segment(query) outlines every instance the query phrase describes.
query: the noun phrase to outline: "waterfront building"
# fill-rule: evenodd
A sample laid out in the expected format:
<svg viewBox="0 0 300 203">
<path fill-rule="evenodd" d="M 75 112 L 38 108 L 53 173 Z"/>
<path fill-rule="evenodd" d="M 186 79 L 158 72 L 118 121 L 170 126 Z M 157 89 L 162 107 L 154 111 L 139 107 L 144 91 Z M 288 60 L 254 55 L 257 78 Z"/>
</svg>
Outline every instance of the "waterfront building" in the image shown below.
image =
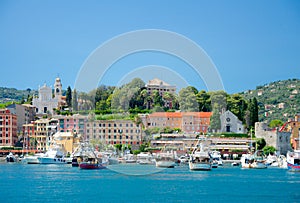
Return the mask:
<svg viewBox="0 0 300 203">
<path fill-rule="evenodd" d="M 35 107 L 33 105 L 27 104 L 21 104 L 23 105 L 17 104 L 12 104 L 7 106 L 7 109 L 9 109 L 11 113 L 17 115 L 17 131 L 19 135 L 22 131 L 23 127 L 23 125 L 27 123 L 27 124 L 35 120 L 35 115 L 36 115 L 35 111 Z"/>
<path fill-rule="evenodd" d="M 220 133 L 221 132 L 226 132 L 241 133 L 245 133 L 245 131 L 244 127 L 242 123 L 243 122 L 239 120 L 237 116 L 232 113 L 232 112 L 228 110 L 224 112 L 220 115 L 221 127 Z"/>
<path fill-rule="evenodd" d="M 268 127 L 267 123 L 263 122 L 256 122 L 255 125 L 255 137 L 258 138 L 263 138 L 268 146 L 273 146 L 277 151 L 280 154 L 286 155 L 287 151 L 291 150 L 291 146 L 290 142 L 291 136 L 291 132 L 281 132 L 278 128 L 272 129 Z"/>
<path fill-rule="evenodd" d="M 79 141 L 78 137 L 74 136 L 75 135 L 71 132 L 60 132 L 58 131 L 53 135 L 51 139 L 53 139 L 55 144 L 61 147 L 63 152 L 66 154 L 67 154 L 71 155 L 74 150 L 74 146 L 78 146 L 73 144 L 80 142 Z"/>
<path fill-rule="evenodd" d="M 84 137 L 85 133 L 85 123 L 87 122 L 88 118 L 89 117 L 77 114 L 73 114 L 75 115 L 56 115 L 52 117 L 56 119 L 57 119 L 59 124 L 58 127 L 58 131 L 61 132 L 71 132 L 75 134 L 77 134 L 83 137 Z"/>
<path fill-rule="evenodd" d="M 133 149 L 137 149 L 142 142 L 143 135 L 143 131 L 141 129 L 141 125 L 136 125 L 133 121 L 129 120 L 97 120 L 93 121 L 90 121 L 86 123 L 86 140 L 92 141 L 97 141 L 107 145 L 110 144 L 114 145 L 117 144 L 129 144 L 131 145 Z"/>
<path fill-rule="evenodd" d="M 294 119 L 290 119 L 281 127 L 279 131 L 286 132 L 291 132 L 291 140 L 292 148 L 295 149 L 300 149 L 300 141 L 299 143 L 300 135 L 300 114 L 296 114 L 298 115 L 295 115 Z"/>
<path fill-rule="evenodd" d="M 255 142 L 248 138 L 229 138 L 215 137 L 212 136 L 208 137 L 203 137 L 209 144 L 210 150 L 213 151 L 215 150 L 218 151 L 222 154 L 235 154 L 248 153 L 250 149 L 250 144 Z M 167 146 L 173 147 L 179 151 L 188 151 L 192 150 L 197 142 L 199 135 L 193 134 L 189 134 L 183 133 L 177 134 L 165 134 L 155 135 L 151 141 L 151 147 L 156 148 L 161 148 Z"/>
<path fill-rule="evenodd" d="M 0 146 L 14 146 L 17 141 L 18 141 L 17 130 L 17 115 L 14 114 L 9 111 L 11 110 L 5 109 L 0 109 Z"/>
<path fill-rule="evenodd" d="M 163 128 L 168 127 L 173 129 L 176 128 L 180 128 L 183 132 L 188 133 L 206 133 L 208 130 L 210 123 L 211 112 L 156 112 L 151 114 L 145 115 L 141 115 L 141 118 L 145 127 L 148 128 L 152 128 L 156 127 Z"/>
</svg>

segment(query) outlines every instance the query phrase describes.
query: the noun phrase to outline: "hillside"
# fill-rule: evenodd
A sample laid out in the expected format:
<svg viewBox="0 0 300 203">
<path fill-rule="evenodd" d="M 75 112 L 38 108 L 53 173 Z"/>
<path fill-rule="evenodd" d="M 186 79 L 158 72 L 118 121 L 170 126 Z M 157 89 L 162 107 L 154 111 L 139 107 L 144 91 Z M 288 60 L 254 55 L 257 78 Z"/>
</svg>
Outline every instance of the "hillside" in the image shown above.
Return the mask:
<svg viewBox="0 0 300 203">
<path fill-rule="evenodd" d="M 30 95 L 37 94 L 37 91 L 29 89 L 29 88 L 26 90 L 18 90 L 14 88 L 12 88 L 0 87 L 0 103 L 4 103 L 14 101 L 22 101 L 20 100 L 24 99 L 26 100 L 29 94 Z"/>
<path fill-rule="evenodd" d="M 256 97 L 258 101 L 259 105 L 259 119 L 263 121 L 269 121 L 275 119 L 279 119 L 286 122 L 289 118 L 293 118 L 295 114 L 300 113 L 300 79 L 290 79 L 288 80 L 284 80 L 280 81 L 272 82 L 268 84 L 257 86 L 255 90 L 249 90 L 241 93 L 246 99 L 250 99 Z"/>
</svg>

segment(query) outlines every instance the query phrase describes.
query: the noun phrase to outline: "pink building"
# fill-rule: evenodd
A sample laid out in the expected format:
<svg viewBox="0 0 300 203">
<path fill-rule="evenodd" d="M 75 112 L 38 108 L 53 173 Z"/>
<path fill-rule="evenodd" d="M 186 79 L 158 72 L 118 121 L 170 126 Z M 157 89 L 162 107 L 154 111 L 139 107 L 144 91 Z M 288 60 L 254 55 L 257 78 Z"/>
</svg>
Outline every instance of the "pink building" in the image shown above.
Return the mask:
<svg viewBox="0 0 300 203">
<path fill-rule="evenodd" d="M 0 146 L 14 146 L 15 144 L 18 140 L 17 131 L 17 117 L 16 115 L 11 113 L 8 109 L 0 109 Z"/>
</svg>

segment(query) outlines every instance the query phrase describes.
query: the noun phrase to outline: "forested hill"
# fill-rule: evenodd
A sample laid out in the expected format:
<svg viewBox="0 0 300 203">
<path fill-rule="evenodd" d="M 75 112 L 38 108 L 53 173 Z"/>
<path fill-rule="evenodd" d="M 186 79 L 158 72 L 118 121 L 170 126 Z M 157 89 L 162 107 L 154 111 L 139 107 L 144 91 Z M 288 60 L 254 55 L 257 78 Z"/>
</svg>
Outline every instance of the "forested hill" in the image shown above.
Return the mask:
<svg viewBox="0 0 300 203">
<path fill-rule="evenodd" d="M 37 94 L 37 92 L 36 90 L 32 90 L 29 88 L 25 90 L 18 90 L 14 88 L 12 88 L 0 87 L 0 103 L 4 103 L 14 101 L 22 101 L 20 100 L 24 99 L 26 100 L 29 94 L 30 95 Z"/>
<path fill-rule="evenodd" d="M 239 94 L 243 95 L 246 99 L 250 99 L 256 97 L 258 101 L 259 107 L 259 119 L 264 121 L 268 121 L 272 120 L 277 119 L 284 121 L 288 121 L 288 118 L 293 118 L 295 114 L 300 113 L 300 79 L 290 79 L 288 80 L 284 80 L 280 81 L 272 82 L 268 84 L 257 86 L 255 90 L 249 90 Z"/>
</svg>

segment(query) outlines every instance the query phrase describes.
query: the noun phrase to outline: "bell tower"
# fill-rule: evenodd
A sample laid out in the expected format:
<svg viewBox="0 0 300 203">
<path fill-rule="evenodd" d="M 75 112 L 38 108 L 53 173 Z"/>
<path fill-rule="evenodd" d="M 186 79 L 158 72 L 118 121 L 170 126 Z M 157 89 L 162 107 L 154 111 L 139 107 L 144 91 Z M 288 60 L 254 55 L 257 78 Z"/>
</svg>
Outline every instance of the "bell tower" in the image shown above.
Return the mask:
<svg viewBox="0 0 300 203">
<path fill-rule="evenodd" d="M 54 87 L 54 98 L 58 100 L 59 101 L 61 100 L 62 94 L 62 87 L 61 80 L 58 76 L 55 80 Z"/>
</svg>

